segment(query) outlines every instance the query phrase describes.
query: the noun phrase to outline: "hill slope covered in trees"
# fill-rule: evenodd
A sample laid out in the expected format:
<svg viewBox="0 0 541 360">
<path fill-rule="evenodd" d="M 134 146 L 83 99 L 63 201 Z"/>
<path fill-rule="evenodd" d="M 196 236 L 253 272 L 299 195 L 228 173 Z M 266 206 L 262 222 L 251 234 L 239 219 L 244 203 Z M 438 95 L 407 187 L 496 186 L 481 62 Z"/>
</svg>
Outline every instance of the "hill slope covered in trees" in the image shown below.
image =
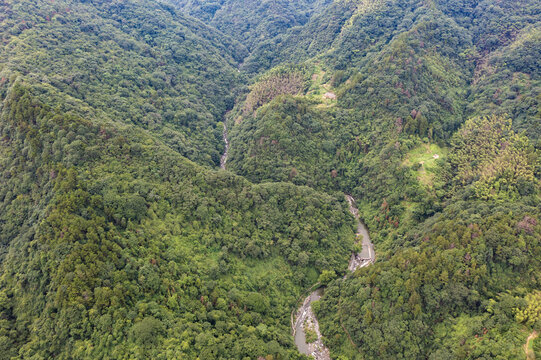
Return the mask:
<svg viewBox="0 0 541 360">
<path fill-rule="evenodd" d="M 14 2 L 2 3 L 1 98 L 0 282 L 1 358 L 237 358 L 268 355 L 281 358 L 298 358 L 289 334 L 289 313 L 301 291 L 315 282 L 323 269 L 344 272 L 353 240 L 353 223 L 342 198 L 285 183 L 254 185 L 231 173 L 211 170 L 221 150 L 221 116 L 234 100 L 234 87 L 241 79 L 235 66 L 243 47 L 193 19 L 185 19 L 171 8 L 149 2 L 61 2 L 37 4 Z"/>
<path fill-rule="evenodd" d="M 220 0 L 216 1 L 194 0 L 167 0 L 172 4 L 187 13 L 201 20 L 238 40 L 250 50 L 267 42 L 284 33 L 290 28 L 304 25 L 313 15 L 322 11 L 333 1 L 329 0 L 307 0 L 293 1 L 281 0 L 275 1 L 237 0 Z"/>
<path fill-rule="evenodd" d="M 234 103 L 236 87 L 240 84 L 240 75 L 236 68 L 246 53 L 242 45 L 193 19 L 187 19 L 171 7 L 151 1 L 101 2 L 58 1 L 54 2 L 22 2 L 14 1 L 1 4 L 3 17 L 1 28 L 4 45 L 1 52 L 0 65 L 5 80 L 14 72 L 31 77 L 36 84 L 53 87 L 58 91 L 83 102 L 85 106 L 104 112 L 116 121 L 138 126 L 157 134 L 175 150 L 189 158 L 207 164 L 218 163 L 221 149 L 221 128 L 216 129 L 216 122 Z"/>
<path fill-rule="evenodd" d="M 536 315 L 528 320 L 519 314 L 527 308 L 538 308 L 539 280 L 539 175 L 540 77 L 539 6 L 538 2 L 465 2 L 377 1 L 357 2 L 337 1 L 301 28 L 294 28 L 271 44 L 263 44 L 251 53 L 245 68 L 258 72 L 270 65 L 276 67 L 255 77 L 245 101 L 239 103 L 230 116 L 230 169 L 256 182 L 289 181 L 330 192 L 340 190 L 355 196 L 375 243 L 379 261 L 354 277 L 333 281 L 317 307 L 321 329 L 334 358 L 520 358 L 526 336 L 540 325 Z M 303 79 L 294 92 L 283 79 Z"/>
<path fill-rule="evenodd" d="M 445 0 L 221 1 L 25 1 L 0 1 L 0 354 L 0 358 L 155 359 L 307 359 L 295 349 L 289 317 L 301 295 L 325 275 L 326 293 L 312 305 L 332 359 L 420 359 L 523 358 L 527 336 L 540 329 L 541 207 L 540 193 L 541 55 L 539 1 Z M 375 245 L 377 262 L 343 278 L 354 243 L 354 223 L 343 194 L 352 194 Z M 222 135 L 225 120 L 230 147 L 225 171 L 217 169 L 224 146 Z M 539 339 L 531 341 L 532 352 L 541 356 Z"/>
</svg>

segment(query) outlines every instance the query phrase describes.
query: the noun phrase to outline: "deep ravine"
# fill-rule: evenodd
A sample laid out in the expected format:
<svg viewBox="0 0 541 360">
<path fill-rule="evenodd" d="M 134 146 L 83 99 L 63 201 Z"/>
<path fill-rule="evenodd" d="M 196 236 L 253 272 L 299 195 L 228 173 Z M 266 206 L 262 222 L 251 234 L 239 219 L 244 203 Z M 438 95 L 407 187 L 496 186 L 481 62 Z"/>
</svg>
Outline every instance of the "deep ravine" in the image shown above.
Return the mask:
<svg viewBox="0 0 541 360">
<path fill-rule="evenodd" d="M 330 360 L 330 350 L 324 345 L 317 318 L 311 308 L 311 303 L 320 299 L 324 292 L 324 288 L 320 287 L 308 295 L 301 306 L 296 313 L 292 328 L 296 346 L 301 353 L 311 356 L 317 360 Z M 366 227 L 360 219 L 358 210 L 355 205 L 355 199 L 350 195 L 346 194 L 345 197 L 348 202 L 350 213 L 355 217 L 357 224 L 357 230 L 356 234 L 357 240 L 362 242 L 362 248 L 361 252 L 352 254 L 348 265 L 348 270 L 352 272 L 361 267 L 367 266 L 375 261 L 375 252 Z M 225 170 L 230 146 L 226 124 L 224 120 L 223 138 L 225 147 L 220 160 L 220 168 Z M 306 338 L 306 329 L 310 329 L 316 337 L 315 341 L 307 343 Z"/>
<path fill-rule="evenodd" d="M 223 129 L 223 138 L 225 145 L 224 153 L 222 155 L 220 159 L 220 168 L 224 170 L 226 169 L 226 164 L 228 156 L 228 153 L 230 145 L 228 138 L 227 127 L 225 122 L 224 120 Z"/>
<path fill-rule="evenodd" d="M 292 326 L 293 335 L 299 352 L 311 356 L 317 360 L 330 360 L 330 351 L 323 343 L 318 321 L 314 313 L 311 308 L 311 303 L 320 299 L 323 294 L 324 290 L 322 287 L 314 291 L 304 300 L 302 305 L 295 314 L 295 320 Z M 362 248 L 361 252 L 352 254 L 348 266 L 348 270 L 352 272 L 361 267 L 367 266 L 375 261 L 375 254 L 374 247 L 370 239 L 368 231 L 366 227 L 360 219 L 358 210 L 355 206 L 355 200 L 351 195 L 345 195 L 349 205 L 349 210 L 355 218 L 357 222 L 357 235 L 358 241 L 362 241 Z M 309 329 L 318 337 L 316 341 L 309 343 L 306 342 L 306 330 Z"/>
</svg>

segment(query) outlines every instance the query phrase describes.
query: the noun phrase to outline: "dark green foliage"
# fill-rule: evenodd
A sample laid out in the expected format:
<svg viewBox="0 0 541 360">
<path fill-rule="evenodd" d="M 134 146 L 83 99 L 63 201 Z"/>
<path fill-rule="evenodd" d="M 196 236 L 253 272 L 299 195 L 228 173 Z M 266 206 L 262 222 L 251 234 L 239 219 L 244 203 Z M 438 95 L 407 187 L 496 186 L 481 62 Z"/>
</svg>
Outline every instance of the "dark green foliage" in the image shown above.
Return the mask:
<svg viewBox="0 0 541 360">
<path fill-rule="evenodd" d="M 539 124 L 538 87 L 539 67 L 536 61 L 539 37 L 534 25 L 540 20 L 534 15 L 539 6 L 536 2 L 526 1 L 514 10 L 508 9 L 497 26 L 492 17 L 482 12 L 489 5 L 485 2 L 459 4 L 455 12 L 450 4 L 427 3 L 416 1 L 359 3 L 345 1 L 333 3 L 320 17 L 313 17 L 306 26 L 289 32 L 277 47 L 275 62 L 307 59 L 319 53 L 317 57 L 306 62 L 324 69 L 325 89 L 335 92 L 337 100 L 329 105 L 305 91 L 306 97 L 317 101 L 291 107 L 291 98 L 277 99 L 253 115 L 242 118 L 235 114 L 231 132 L 232 146 L 230 160 L 231 168 L 255 181 L 286 180 L 327 190 L 345 190 L 372 206 L 366 220 L 373 229 L 398 227 L 402 222 L 419 221 L 437 212 L 443 206 L 439 200 L 445 191 L 434 183 L 434 173 L 427 175 L 423 164 L 406 165 L 410 153 L 419 147 L 436 143 L 444 146 L 467 118 L 488 114 L 498 114 L 512 118 L 514 131 L 526 130 L 532 144 L 537 146 Z M 488 33 L 506 26 L 516 29 L 511 39 L 504 39 L 481 56 L 478 50 Z M 481 24 L 493 24 L 486 29 L 456 20 L 460 16 L 474 18 Z M 343 16 L 333 30 L 325 27 L 335 14 Z M 319 48 L 316 44 L 319 36 L 330 36 L 332 40 L 322 41 L 326 48 Z M 523 193 L 531 192 L 531 186 L 518 180 Z M 496 81 L 506 87 L 498 90 Z M 309 124 L 304 118 L 317 119 Z M 308 51 L 315 46 L 314 54 Z M 266 63 L 255 58 L 257 63 Z"/>
<path fill-rule="evenodd" d="M 35 100 L 33 89 L 20 81 L 8 89 L 2 108 L 2 221 L 1 234 L 3 254 L 0 279 L 4 293 L 1 312 L 4 350 L 18 357 L 114 357 L 147 358 L 167 357 L 240 358 L 256 354 L 294 357 L 293 345 L 288 335 L 290 310 L 302 288 L 312 284 L 311 272 L 331 269 L 342 273 L 354 238 L 344 200 L 285 183 L 254 186 L 243 179 L 226 172 L 217 173 L 195 165 L 138 130 L 123 130 L 99 121 L 92 123 L 73 114 L 58 113 Z M 254 331 L 258 324 L 266 325 L 266 332 Z M 91 157 L 80 156 L 78 152 L 95 154 Z M 212 346 L 220 338 L 220 346 Z"/>
<path fill-rule="evenodd" d="M 523 338 L 519 336 L 521 325 L 515 321 L 516 309 L 528 288 L 538 288 L 540 279 L 538 271 L 541 247 L 539 241 L 539 224 L 538 209 L 523 205 L 505 205 L 458 202 L 447 208 L 437 220 L 428 221 L 421 231 L 410 234 L 413 247 L 398 249 L 392 257 L 361 272 L 358 277 L 336 282 L 327 290 L 318 314 L 323 321 L 323 331 L 337 348 L 348 341 L 338 324 L 340 319 L 362 353 L 374 359 L 403 353 L 402 358 L 440 358 L 519 357 Z M 454 342 L 448 341 L 449 333 L 453 334 Z M 403 336 L 396 336 L 399 331 Z"/>
<path fill-rule="evenodd" d="M 443 211 L 403 235 L 393 242 L 384 260 L 358 273 L 356 277 L 336 281 L 328 287 L 322 300 L 318 315 L 322 322 L 322 330 L 328 337 L 330 346 L 340 353 L 349 354 L 349 340 L 353 339 L 355 350 L 369 358 L 386 358 L 400 354 L 399 358 L 517 358 L 521 356 L 523 322 L 527 321 L 523 315 L 532 289 L 538 289 L 541 281 L 538 270 L 541 256 L 538 181 L 533 175 L 533 167 L 538 157 L 528 145 L 526 139 L 513 133 L 510 121 L 499 117 L 470 119 L 453 137 L 449 158 L 449 167 L 438 175 L 449 190 Z M 531 182 L 531 192 L 518 191 L 520 182 Z M 381 206 L 387 210 L 388 203 Z"/>
<path fill-rule="evenodd" d="M 261 42 L 274 38 L 292 27 L 304 25 L 313 14 L 321 11 L 333 1 L 329 0 L 301 0 L 297 1 L 279 0 L 268 1 L 248 0 L 217 0 L 213 1 L 199 0 L 167 0 L 189 14 L 202 20 L 238 40 L 251 50 Z"/>
<path fill-rule="evenodd" d="M 302 359 L 291 338 L 290 315 L 301 294 L 318 282 L 327 286 L 322 299 L 313 304 L 325 342 L 336 359 L 434 359 L 522 358 L 526 337 L 539 327 L 541 238 L 540 179 L 540 2 L 535 0 L 277 1 L 198 0 L 142 1 L 7 1 L 0 2 L 0 343 L 0 358 L 155 359 Z M 377 262 L 345 277 L 347 259 L 354 249 L 353 220 L 348 213 L 344 193 L 352 194 L 375 243 Z M 226 171 L 214 171 L 223 150 L 222 123 L 225 118 L 231 146 Z M 539 354 L 539 338 L 530 347 Z"/>
<path fill-rule="evenodd" d="M 450 171 L 448 175 L 453 185 L 460 187 L 469 186 L 468 192 L 472 193 L 472 197 L 486 200 L 493 199 L 508 200 L 515 199 L 521 195 L 528 195 L 536 192 L 537 182 L 534 176 L 534 170 L 536 154 L 526 138 L 513 133 L 511 121 L 501 117 L 493 116 L 484 118 L 471 119 L 465 123 L 452 139 L 449 159 Z M 453 193 L 452 189 L 449 194 Z"/>
<path fill-rule="evenodd" d="M 312 18 L 305 26 L 294 28 L 282 35 L 261 41 L 246 60 L 243 67 L 247 72 L 252 73 L 263 71 L 279 64 L 285 61 L 301 61 L 317 55 L 323 52 L 329 48 L 345 23 L 352 15 L 354 11 L 354 3 L 347 1 L 335 1 L 319 14 L 315 14 Z"/>
<path fill-rule="evenodd" d="M 539 11 L 539 3 L 526 0 L 515 6 L 485 2 L 393 2 L 363 2 L 337 2 L 302 28 L 293 29 L 274 43 L 262 44 L 251 56 L 246 64 L 256 70 L 291 60 L 321 67 L 327 74 L 321 75 L 314 69 L 311 88 L 322 75 L 327 83 L 322 86 L 338 96 L 332 104 L 306 90 L 303 96 L 277 98 L 251 115 L 232 114 L 230 168 L 254 181 L 289 181 L 333 192 L 338 190 L 350 193 L 362 204 L 361 212 L 376 242 L 378 263 L 354 277 L 329 283 L 319 311 L 321 329 L 334 356 L 352 358 L 520 358 L 526 331 L 533 328 L 516 319 L 529 293 L 539 288 L 539 181 L 539 100 Z M 415 156 L 425 147 L 429 150 L 433 168 Z"/>
<path fill-rule="evenodd" d="M 507 114 L 513 118 L 514 128 L 525 133 L 538 148 L 541 131 L 541 113 L 539 112 L 541 95 L 541 79 L 539 58 L 541 58 L 541 33 L 538 29 L 526 28 L 509 44 L 486 56 L 478 66 L 472 88 L 472 93 L 469 98 L 469 111 L 484 114 Z M 501 69 L 499 72 L 494 69 Z"/>
<path fill-rule="evenodd" d="M 217 120 L 233 105 L 240 76 L 235 68 L 246 53 L 241 45 L 198 22 L 186 19 L 171 9 L 150 1 L 106 2 L 87 3 L 65 0 L 54 2 L 26 2 L 10 1 L 2 5 L 5 16 L 0 25 L 4 43 L 0 56 L 0 67 L 30 77 L 45 87 L 51 86 L 72 97 L 71 104 L 77 99 L 85 111 L 99 111 L 119 122 L 137 125 L 158 134 L 172 148 L 191 159 L 208 164 L 218 164 L 221 147 L 221 129 L 216 129 Z M 13 73 L 4 73 L 0 77 L 5 79 Z"/>
<path fill-rule="evenodd" d="M 296 99 L 288 96 L 279 98 L 257 111 L 256 115 L 249 114 L 241 120 L 241 124 L 234 127 L 231 135 L 232 143 L 230 167 L 236 172 L 254 181 L 292 181 L 293 183 L 314 186 L 319 183 L 332 185 L 332 156 L 334 152 L 334 145 L 329 142 L 330 135 L 328 126 L 323 118 L 324 114 L 314 110 L 312 102 L 302 99 Z M 327 148 L 322 150 L 322 144 Z"/>
<path fill-rule="evenodd" d="M 163 332 L 163 325 L 161 321 L 152 317 L 145 317 L 144 319 L 134 325 L 132 329 L 133 335 L 136 342 L 140 344 L 145 346 L 156 345 L 157 341 L 157 337 Z"/>
</svg>

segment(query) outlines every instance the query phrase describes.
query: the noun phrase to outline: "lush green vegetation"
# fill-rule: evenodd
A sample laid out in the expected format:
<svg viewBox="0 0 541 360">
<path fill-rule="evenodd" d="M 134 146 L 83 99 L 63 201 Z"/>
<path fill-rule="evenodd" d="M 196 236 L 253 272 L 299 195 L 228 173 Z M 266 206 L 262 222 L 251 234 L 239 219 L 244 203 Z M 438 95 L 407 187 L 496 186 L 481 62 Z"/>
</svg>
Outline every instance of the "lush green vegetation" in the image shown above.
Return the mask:
<svg viewBox="0 0 541 360">
<path fill-rule="evenodd" d="M 312 74 L 303 94 L 279 96 L 252 113 L 241 113 L 242 103 L 231 114 L 231 133 L 230 169 L 254 181 L 290 181 L 330 192 L 345 191 L 356 197 L 376 244 L 379 262 L 351 278 L 330 282 L 318 312 L 322 332 L 335 358 L 520 358 L 527 334 L 540 326 L 520 319 L 528 299 L 539 289 L 539 147 L 539 35 L 539 4 L 524 0 L 519 8 L 491 6 L 483 2 L 408 2 L 336 2 L 319 17 L 313 17 L 306 26 L 291 31 L 271 48 L 275 53 L 256 49 L 250 57 L 258 69 L 294 59 Z M 322 89 L 336 95 L 336 101 L 325 100 Z M 258 89 L 267 84 L 255 79 Z"/>
<path fill-rule="evenodd" d="M 539 289 L 539 261 L 541 257 L 538 185 L 532 174 L 536 159 L 521 138 L 511 133 L 509 120 L 495 117 L 469 120 L 454 137 L 448 166 L 437 175 L 449 190 L 443 211 L 394 241 L 385 260 L 361 271 L 355 277 L 331 283 L 322 299 L 318 317 L 323 320 L 323 330 L 337 354 L 347 354 L 354 358 L 358 352 L 372 358 L 389 357 L 401 353 L 403 358 L 520 358 L 524 341 L 525 328 L 539 328 L 539 318 L 531 312 L 536 292 L 530 289 Z M 511 152 L 517 167 L 499 168 L 498 163 Z M 355 346 L 351 346 L 340 324 L 346 329 Z M 468 153 L 480 158 L 476 160 L 467 157 Z M 502 143 L 502 135 L 508 142 L 508 147 Z"/>
<path fill-rule="evenodd" d="M 295 350 L 289 317 L 300 296 L 316 283 L 327 285 L 323 298 L 313 305 L 325 343 L 335 359 L 505 359 L 524 358 L 524 346 L 539 355 L 541 339 L 525 340 L 541 326 L 541 197 L 541 129 L 541 4 L 534 0 L 495 2 L 491 0 L 291 1 L 184 0 L 156 1 L 9 1 L 0 2 L 0 324 L 0 358 L 221 359 L 306 359 Z M 352 194 L 375 243 L 378 261 L 344 278 L 354 240 L 354 223 L 343 194 Z M 222 121 L 226 122 L 230 144 L 226 171 L 216 170 L 223 150 Z"/>
<path fill-rule="evenodd" d="M 59 112 L 35 100 L 34 90 L 21 79 L 14 84 L 7 84 L 2 107 L 2 185 L 1 238 L 3 247 L 1 280 L 2 288 L 2 353 L 16 357 L 59 357 L 168 358 L 172 357 L 231 358 L 258 355 L 262 356 L 295 357 L 289 331 L 289 313 L 302 289 L 315 282 L 324 268 L 344 272 L 353 240 L 352 225 L 343 200 L 285 183 L 255 186 L 229 173 L 210 171 L 188 161 L 143 133 L 81 118 L 77 114 Z"/>
<path fill-rule="evenodd" d="M 321 12 L 332 0 L 300 0 L 296 1 L 280 0 L 269 1 L 247 0 L 167 0 L 189 14 L 202 20 L 236 39 L 251 49 L 284 33 L 290 28 L 304 25 L 314 13 Z"/>
<path fill-rule="evenodd" d="M 35 83 L 66 94 L 75 100 L 80 100 L 87 110 L 104 112 L 116 121 L 139 126 L 157 134 L 175 150 L 188 158 L 207 164 L 218 164 L 221 151 L 221 128 L 216 126 L 216 120 L 233 106 L 240 75 L 236 68 L 246 52 L 241 45 L 198 22 L 184 18 L 172 8 L 150 1 L 106 2 L 83 2 L 64 0 L 52 3 L 47 1 L 31 2 L 10 1 L 2 3 L 0 10 L 4 16 L 0 28 L 4 44 L 0 53 L 0 68 L 10 71 L 0 76 L 4 79 L 9 78 L 14 71 L 33 79 Z"/>
<path fill-rule="evenodd" d="M 2 2 L 1 99 L 0 186 L 0 353 L 2 358 L 251 358 L 258 355 L 279 358 L 299 358 L 289 333 L 289 314 L 301 291 L 315 283 L 323 269 L 343 273 L 353 244 L 353 224 L 342 196 L 336 197 L 287 183 L 254 185 L 232 173 L 215 171 L 189 161 L 182 154 L 204 165 L 215 164 L 222 149 L 219 119 L 233 103 L 240 76 L 235 68 L 243 51 L 240 45 L 196 21 L 183 18 L 171 8 L 150 2 L 62 2 L 48 3 Z"/>
</svg>

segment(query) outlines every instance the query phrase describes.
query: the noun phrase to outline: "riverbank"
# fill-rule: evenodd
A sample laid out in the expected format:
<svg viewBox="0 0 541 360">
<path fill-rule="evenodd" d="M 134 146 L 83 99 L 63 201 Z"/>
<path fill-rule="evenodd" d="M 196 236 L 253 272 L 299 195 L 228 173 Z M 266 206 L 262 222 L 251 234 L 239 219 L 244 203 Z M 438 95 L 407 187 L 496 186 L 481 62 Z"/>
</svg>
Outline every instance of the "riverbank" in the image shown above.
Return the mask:
<svg viewBox="0 0 541 360">
<path fill-rule="evenodd" d="M 229 140 L 228 137 L 228 133 L 226 123 L 224 118 L 223 129 L 223 138 L 225 146 L 224 151 L 220 159 L 220 168 L 224 170 L 226 169 L 226 165 L 228 157 L 228 153 L 230 146 Z"/>
<path fill-rule="evenodd" d="M 320 299 L 324 292 L 324 288 L 320 287 L 308 295 L 303 302 L 302 306 L 297 310 L 295 320 L 292 324 L 292 331 L 297 349 L 302 353 L 306 355 L 311 356 L 316 360 L 330 360 L 330 350 L 324 345 L 322 335 L 319 330 L 319 323 L 311 307 L 312 303 Z M 349 212 L 355 217 L 357 224 L 356 238 L 362 243 L 362 248 L 361 252 L 352 254 L 348 265 L 349 272 L 353 272 L 359 268 L 367 266 L 371 264 L 375 261 L 375 252 L 367 229 L 360 219 L 358 210 L 355 204 L 355 199 L 349 195 L 345 195 L 349 205 Z M 307 333 L 315 334 L 316 338 L 313 342 L 307 342 Z"/>
</svg>

